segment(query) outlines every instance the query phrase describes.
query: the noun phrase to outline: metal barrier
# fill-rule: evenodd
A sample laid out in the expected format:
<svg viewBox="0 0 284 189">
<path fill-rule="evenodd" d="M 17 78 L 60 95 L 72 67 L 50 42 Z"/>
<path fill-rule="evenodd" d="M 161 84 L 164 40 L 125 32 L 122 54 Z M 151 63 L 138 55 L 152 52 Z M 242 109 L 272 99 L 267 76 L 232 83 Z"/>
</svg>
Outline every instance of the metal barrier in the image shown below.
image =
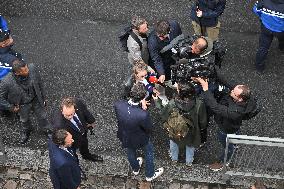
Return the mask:
<svg viewBox="0 0 284 189">
<path fill-rule="evenodd" d="M 284 139 L 252 136 L 228 134 L 225 152 L 224 165 L 227 165 L 225 171 L 225 175 L 236 176 L 255 177 L 271 179 L 284 179 Z M 235 146 L 233 154 L 228 162 L 226 162 L 228 151 L 228 144 L 234 144 Z"/>
</svg>

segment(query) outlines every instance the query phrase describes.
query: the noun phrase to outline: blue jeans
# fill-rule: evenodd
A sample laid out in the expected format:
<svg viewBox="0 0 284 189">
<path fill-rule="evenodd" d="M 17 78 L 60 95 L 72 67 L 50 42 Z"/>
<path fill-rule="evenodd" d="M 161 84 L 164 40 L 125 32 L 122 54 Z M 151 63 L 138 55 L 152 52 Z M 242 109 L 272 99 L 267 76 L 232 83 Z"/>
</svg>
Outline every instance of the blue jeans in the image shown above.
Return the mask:
<svg viewBox="0 0 284 189">
<path fill-rule="evenodd" d="M 226 142 L 227 134 L 223 132 L 219 129 L 217 135 L 219 141 L 222 145 L 223 149 L 222 154 L 220 158 L 220 162 L 224 162 L 225 154 Z M 234 145 L 230 143 L 228 147 L 228 151 L 227 158 L 226 162 L 228 162 L 232 155 L 234 150 Z M 236 131 L 238 132 L 232 133 L 230 134 L 236 134 L 237 136 L 240 132 L 241 131 Z"/>
<path fill-rule="evenodd" d="M 178 161 L 179 149 L 178 145 L 172 140 L 170 140 L 170 151 L 171 159 L 174 161 Z M 194 147 L 190 147 L 186 145 L 186 163 L 188 164 L 192 164 L 192 163 L 194 159 L 194 152 L 195 148 Z"/>
<path fill-rule="evenodd" d="M 143 147 L 143 151 L 145 155 L 145 173 L 146 177 L 150 177 L 154 176 L 154 158 L 153 145 L 149 140 L 148 144 L 147 144 Z M 138 171 L 140 167 L 138 162 L 136 153 L 137 149 L 129 148 L 126 149 L 127 153 L 128 160 L 132 169 L 137 172 Z"/>
<path fill-rule="evenodd" d="M 264 66 L 264 65 L 263 61 L 265 60 L 269 49 L 271 44 L 274 37 L 278 38 L 279 45 L 279 49 L 282 50 L 284 50 L 284 32 L 274 32 L 268 29 L 261 23 L 261 33 L 259 39 L 259 46 L 258 50 L 256 54 L 256 66 Z"/>
</svg>

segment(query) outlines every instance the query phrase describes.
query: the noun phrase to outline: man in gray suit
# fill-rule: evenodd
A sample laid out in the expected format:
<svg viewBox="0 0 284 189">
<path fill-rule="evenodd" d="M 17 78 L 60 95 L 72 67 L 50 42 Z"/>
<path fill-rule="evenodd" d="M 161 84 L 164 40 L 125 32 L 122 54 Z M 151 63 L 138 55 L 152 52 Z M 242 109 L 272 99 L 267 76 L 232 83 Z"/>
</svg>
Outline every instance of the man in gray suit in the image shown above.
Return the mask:
<svg viewBox="0 0 284 189">
<path fill-rule="evenodd" d="M 10 111 L 19 114 L 22 128 L 21 137 L 21 143 L 23 144 L 27 142 L 29 138 L 31 132 L 33 128 L 32 127 L 30 119 L 30 112 L 33 110 L 37 118 L 39 125 L 47 132 L 50 127 L 50 125 L 47 119 L 47 115 L 44 108 L 46 103 L 45 101 L 43 85 L 39 73 L 36 68 L 35 65 L 31 64 L 28 65 L 24 62 L 16 58 L 12 63 L 12 71 L 1 81 L 0 86 L 0 105 L 1 109 Z"/>
</svg>

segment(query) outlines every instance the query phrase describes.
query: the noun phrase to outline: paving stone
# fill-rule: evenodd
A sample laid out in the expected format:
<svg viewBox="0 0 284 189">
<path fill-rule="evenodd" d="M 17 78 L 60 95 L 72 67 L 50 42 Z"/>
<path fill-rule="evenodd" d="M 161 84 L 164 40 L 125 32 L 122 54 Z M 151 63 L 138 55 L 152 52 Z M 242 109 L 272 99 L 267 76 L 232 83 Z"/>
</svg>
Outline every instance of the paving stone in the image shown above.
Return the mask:
<svg viewBox="0 0 284 189">
<path fill-rule="evenodd" d="M 23 183 L 21 188 L 24 189 L 29 189 L 37 187 L 39 188 L 39 187 L 34 185 L 36 184 L 32 181 L 30 180 L 28 180 Z"/>
<path fill-rule="evenodd" d="M 124 178 L 114 177 L 112 181 L 112 185 L 116 186 L 116 187 L 121 189 L 125 189 L 125 179 Z"/>
<path fill-rule="evenodd" d="M 209 189 L 208 185 L 199 185 L 201 186 L 197 188 L 204 189 Z"/>
<path fill-rule="evenodd" d="M 125 185 L 126 189 L 136 189 L 138 184 L 138 181 L 133 179 L 127 179 L 126 184 Z"/>
<path fill-rule="evenodd" d="M 183 184 L 181 187 L 181 189 L 194 189 L 194 186 L 190 184 Z"/>
<path fill-rule="evenodd" d="M 87 176 L 87 181 L 83 181 L 83 183 L 86 183 L 95 185 L 97 182 L 98 177 L 91 175 L 92 176 Z"/>
<path fill-rule="evenodd" d="M 19 171 L 16 169 L 8 169 L 7 172 L 7 178 L 18 178 Z"/>
<path fill-rule="evenodd" d="M 32 180 L 32 175 L 27 173 L 25 174 L 20 174 L 20 179 L 27 180 Z"/>
<path fill-rule="evenodd" d="M 172 183 L 169 185 L 169 189 L 180 189 L 181 185 L 180 183 Z"/>
<path fill-rule="evenodd" d="M 6 167 L 1 165 L 0 166 L 0 175 L 2 173 L 6 173 L 7 171 Z"/>
<path fill-rule="evenodd" d="M 41 172 L 34 172 L 33 176 L 35 180 L 46 180 L 47 175 L 45 173 Z"/>
<path fill-rule="evenodd" d="M 3 187 L 3 189 L 16 189 L 18 184 L 16 184 L 18 183 L 12 180 L 8 180 Z"/>
<path fill-rule="evenodd" d="M 149 182 L 144 181 L 140 181 L 138 184 L 138 188 L 141 189 L 151 189 L 152 187 L 151 188 L 151 183 Z"/>
<path fill-rule="evenodd" d="M 170 184 L 168 182 L 164 181 L 160 182 L 162 181 L 157 181 L 159 182 L 155 181 L 152 183 L 152 187 L 156 189 L 168 189 Z"/>
</svg>

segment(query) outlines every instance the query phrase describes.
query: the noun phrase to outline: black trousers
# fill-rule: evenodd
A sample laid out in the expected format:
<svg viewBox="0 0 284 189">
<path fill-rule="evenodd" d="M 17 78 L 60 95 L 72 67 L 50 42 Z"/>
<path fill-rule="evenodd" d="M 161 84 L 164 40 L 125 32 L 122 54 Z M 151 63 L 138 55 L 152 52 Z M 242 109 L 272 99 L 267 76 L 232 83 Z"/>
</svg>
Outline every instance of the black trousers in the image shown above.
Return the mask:
<svg viewBox="0 0 284 189">
<path fill-rule="evenodd" d="M 262 66 L 264 65 L 264 61 L 266 58 L 267 54 L 272 42 L 274 37 L 278 38 L 279 45 L 279 49 L 282 50 L 284 50 L 284 32 L 274 32 L 268 29 L 261 23 L 261 33 L 259 39 L 259 46 L 258 50 L 256 54 L 256 66 Z"/>
<path fill-rule="evenodd" d="M 73 146 L 75 147 L 72 147 L 72 148 L 75 153 L 77 149 L 79 149 L 81 156 L 82 154 L 83 159 L 87 158 L 91 156 L 91 152 L 90 154 L 88 147 L 88 143 L 87 132 L 86 133 L 81 136 L 83 137 L 80 137 L 80 140 L 78 145 L 75 145 L 78 147 Z"/>
</svg>

